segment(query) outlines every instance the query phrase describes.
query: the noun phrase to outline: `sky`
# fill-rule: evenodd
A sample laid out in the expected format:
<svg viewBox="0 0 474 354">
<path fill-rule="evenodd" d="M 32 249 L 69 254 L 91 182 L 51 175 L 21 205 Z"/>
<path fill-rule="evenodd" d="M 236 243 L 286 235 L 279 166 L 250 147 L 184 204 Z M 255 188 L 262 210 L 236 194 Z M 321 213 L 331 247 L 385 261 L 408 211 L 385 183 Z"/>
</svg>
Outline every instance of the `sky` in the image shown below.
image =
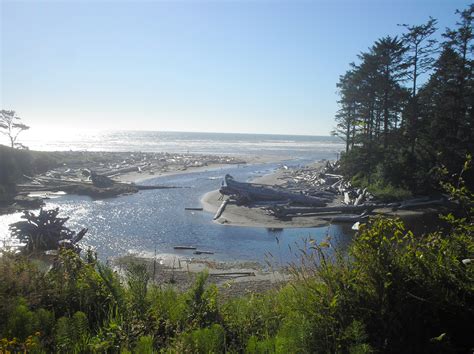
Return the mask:
<svg viewBox="0 0 474 354">
<path fill-rule="evenodd" d="M 86 1 L 80 0 L 58 1 L 0 1 L 0 39 L 1 43 L 0 90 L 0 109 L 13 109 L 35 131 L 45 131 L 51 127 L 71 130 L 106 129 L 328 135 L 333 127 L 337 104 L 336 83 L 352 62 L 378 38 L 402 33 L 399 23 L 422 24 L 431 16 L 437 18 L 440 30 L 454 25 L 457 18 L 454 10 L 466 8 L 470 1 L 446 0 L 327 0 L 302 1 L 296 0 L 194 1 Z"/>
</svg>

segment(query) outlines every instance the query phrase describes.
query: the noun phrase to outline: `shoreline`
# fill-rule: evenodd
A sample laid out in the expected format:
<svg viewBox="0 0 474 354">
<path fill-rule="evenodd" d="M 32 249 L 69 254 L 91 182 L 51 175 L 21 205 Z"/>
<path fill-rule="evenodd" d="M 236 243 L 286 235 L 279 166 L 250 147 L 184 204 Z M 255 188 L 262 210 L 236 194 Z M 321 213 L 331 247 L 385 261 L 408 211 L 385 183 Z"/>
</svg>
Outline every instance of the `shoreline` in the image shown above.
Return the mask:
<svg viewBox="0 0 474 354">
<path fill-rule="evenodd" d="M 287 283 L 293 277 L 287 269 L 281 267 L 277 269 L 267 269 L 258 261 L 225 261 L 208 258 L 191 258 L 170 254 L 159 254 L 149 257 L 132 254 L 113 258 L 107 262 L 120 274 L 131 264 L 141 264 L 145 265 L 152 279 L 156 284 L 164 286 L 171 286 L 180 291 L 185 291 L 192 287 L 198 275 L 205 271 L 208 275 L 208 283 L 216 285 L 225 299 L 253 293 L 258 293 L 279 287 Z"/>
<path fill-rule="evenodd" d="M 10 214 L 27 210 L 37 209 L 44 205 L 43 200 L 62 191 L 72 195 L 85 195 L 95 199 L 111 198 L 126 194 L 136 193 L 143 189 L 154 189 L 153 186 L 141 186 L 140 183 L 159 177 L 171 176 L 181 174 L 215 170 L 229 166 L 235 166 L 270 163 L 276 163 L 289 157 L 272 156 L 234 155 L 230 156 L 195 154 L 169 153 L 116 152 L 100 151 L 28 151 L 27 153 L 36 164 L 36 159 L 48 161 L 47 166 L 42 172 L 28 176 L 24 175 L 22 179 L 17 181 L 16 192 L 7 200 L 0 201 L 0 215 Z M 98 188 L 84 175 L 84 171 L 93 171 L 100 175 L 110 178 L 112 185 L 105 188 Z M 156 186 L 156 188 L 168 188 L 168 186 Z"/>
<path fill-rule="evenodd" d="M 220 217 L 213 222 L 230 226 L 256 227 L 273 228 L 307 228 L 325 226 L 331 224 L 326 220 L 316 217 L 295 217 L 291 220 L 281 220 L 269 215 L 258 205 L 240 206 L 229 203 Z M 280 168 L 269 174 L 252 179 L 251 183 L 257 183 L 271 186 L 284 184 L 286 179 L 291 170 Z M 201 198 L 201 203 L 205 211 L 215 214 L 222 202 L 219 198 L 221 196 L 218 189 L 204 194 Z M 325 162 L 319 161 L 307 165 L 315 169 L 323 168 Z"/>
<path fill-rule="evenodd" d="M 258 164 L 273 163 L 277 163 L 288 160 L 288 158 L 268 156 L 258 157 L 260 156 L 246 155 L 234 156 L 245 161 L 246 162 L 239 164 L 228 164 L 222 163 L 210 164 L 206 166 L 192 167 L 182 170 L 177 170 L 164 172 L 152 173 L 146 171 L 140 172 L 136 171 L 124 173 L 114 177 L 116 181 L 124 183 L 141 183 L 155 178 L 179 175 L 182 174 L 198 172 L 205 172 L 214 170 L 218 170 L 225 167 L 233 166 L 246 166 Z"/>
<path fill-rule="evenodd" d="M 263 204 L 253 203 L 245 205 L 237 205 L 234 203 L 228 203 L 220 217 L 212 222 L 228 226 L 254 227 L 284 229 L 289 228 L 308 228 L 328 226 L 334 223 L 350 225 L 354 225 L 356 221 L 333 222 L 327 215 L 324 219 L 319 215 L 309 216 L 294 216 L 288 220 L 283 220 L 267 213 L 262 208 Z M 416 209 L 394 209 L 386 207 L 372 209 L 373 217 L 380 216 L 401 219 L 408 228 L 420 233 L 432 231 L 431 226 L 437 219 L 440 209 L 435 207 L 428 207 Z M 252 179 L 250 182 L 270 186 L 280 186 L 284 184 L 289 177 L 292 169 L 284 169 L 280 168 L 269 174 Z M 214 190 L 205 194 L 201 197 L 201 201 L 204 211 L 215 214 L 222 203 L 222 196 L 218 190 Z M 339 195 L 327 206 L 343 206 L 343 196 Z M 324 166 L 325 161 L 319 161 L 307 165 L 308 168 L 312 168 L 316 171 Z"/>
</svg>

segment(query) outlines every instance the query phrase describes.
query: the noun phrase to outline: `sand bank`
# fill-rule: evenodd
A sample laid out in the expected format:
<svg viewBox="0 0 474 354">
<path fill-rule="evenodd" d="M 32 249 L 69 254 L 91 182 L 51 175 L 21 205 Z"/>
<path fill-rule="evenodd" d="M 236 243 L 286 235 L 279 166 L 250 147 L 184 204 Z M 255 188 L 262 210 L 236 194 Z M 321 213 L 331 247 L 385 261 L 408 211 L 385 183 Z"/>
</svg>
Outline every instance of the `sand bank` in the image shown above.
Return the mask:
<svg viewBox="0 0 474 354">
<path fill-rule="evenodd" d="M 329 225 L 328 221 L 315 217 L 295 217 L 290 220 L 281 220 L 271 215 L 266 214 L 264 210 L 257 204 L 253 204 L 242 206 L 238 206 L 229 202 L 222 215 L 215 222 L 228 225 L 254 227 L 279 228 L 292 228 L 299 227 L 303 228 Z M 290 170 L 284 168 L 280 168 L 273 173 L 253 179 L 252 182 L 267 185 L 283 185 L 288 177 L 289 179 Z M 204 210 L 215 214 L 222 202 L 220 192 L 216 190 L 205 194 L 201 200 Z M 316 162 L 308 166 L 318 169 L 323 166 L 324 162 Z"/>
<path fill-rule="evenodd" d="M 188 173 L 208 171 L 215 170 L 229 166 L 232 164 L 224 163 L 211 163 L 204 166 L 185 168 L 179 167 L 175 170 L 167 171 L 162 170 L 154 172 L 152 171 L 140 171 L 142 172 L 134 171 L 121 174 L 114 177 L 114 179 L 121 182 L 138 183 L 154 178 Z M 269 156 L 240 155 L 234 157 L 237 159 L 243 161 L 242 164 L 249 165 L 267 163 L 276 163 L 287 159 L 287 157 Z M 233 163 L 233 165 L 241 165 L 237 164 Z"/>
<path fill-rule="evenodd" d="M 253 203 L 238 206 L 233 202 L 229 202 L 221 216 L 214 222 L 227 225 L 254 227 L 279 228 L 301 228 L 318 227 L 331 224 L 331 222 L 329 218 L 323 219 L 318 215 L 294 216 L 288 220 L 282 220 L 272 215 L 267 214 L 263 207 L 262 203 Z M 395 210 L 391 208 L 379 208 L 372 211 L 372 216 L 379 215 L 389 217 L 402 219 L 409 228 L 415 231 L 422 233 L 432 230 L 433 221 L 437 220 L 437 215 L 441 212 L 439 208 L 422 208 L 414 210 Z M 280 168 L 273 173 L 253 179 L 252 182 L 271 186 L 282 185 L 292 178 L 292 170 L 288 169 Z M 221 194 L 216 190 L 205 194 L 201 200 L 204 210 L 209 212 L 215 214 L 222 203 Z M 343 206 L 343 198 L 339 194 L 335 199 L 327 204 L 328 207 Z M 324 162 L 317 162 L 306 167 L 316 171 L 324 166 Z"/>
</svg>

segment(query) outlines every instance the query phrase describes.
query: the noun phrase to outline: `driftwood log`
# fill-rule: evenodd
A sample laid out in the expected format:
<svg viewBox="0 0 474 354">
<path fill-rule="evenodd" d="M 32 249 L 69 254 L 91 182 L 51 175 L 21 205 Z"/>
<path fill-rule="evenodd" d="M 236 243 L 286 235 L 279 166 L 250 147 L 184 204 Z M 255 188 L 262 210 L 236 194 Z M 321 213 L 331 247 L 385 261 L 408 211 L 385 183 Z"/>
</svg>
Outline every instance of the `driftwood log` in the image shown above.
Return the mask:
<svg viewBox="0 0 474 354">
<path fill-rule="evenodd" d="M 291 203 L 316 206 L 325 206 L 327 203 L 327 198 L 316 197 L 299 193 L 290 192 L 283 189 L 272 187 L 272 186 L 235 181 L 232 176 L 227 174 L 225 177 L 226 186 L 222 187 L 220 190 L 221 193 L 239 199 L 244 199 L 250 202 L 253 201 L 260 201 L 265 200 L 276 201 L 287 200 Z"/>
<path fill-rule="evenodd" d="M 343 213 L 358 213 L 368 210 L 370 211 L 376 208 L 386 207 L 390 204 L 371 204 L 373 205 L 350 206 L 344 206 L 324 207 L 305 207 L 300 208 L 285 206 L 272 206 L 265 208 L 269 213 L 276 216 L 301 215 L 307 215 L 309 214 L 314 215 L 330 213 L 338 212 Z"/>
<path fill-rule="evenodd" d="M 213 220 L 217 220 L 222 214 L 224 211 L 226 206 L 229 202 L 229 199 L 225 199 L 227 200 L 224 200 L 218 209 L 213 219 Z"/>
</svg>

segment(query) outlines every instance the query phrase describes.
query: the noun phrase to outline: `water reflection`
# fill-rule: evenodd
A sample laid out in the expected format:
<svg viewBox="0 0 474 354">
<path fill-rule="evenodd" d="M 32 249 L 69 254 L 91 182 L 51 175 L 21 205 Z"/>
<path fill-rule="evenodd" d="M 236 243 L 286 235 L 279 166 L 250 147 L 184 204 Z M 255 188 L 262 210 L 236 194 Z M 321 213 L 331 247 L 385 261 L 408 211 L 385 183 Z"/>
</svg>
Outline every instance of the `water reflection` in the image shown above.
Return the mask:
<svg viewBox="0 0 474 354">
<path fill-rule="evenodd" d="M 177 252 L 172 248 L 176 245 L 193 245 L 200 249 L 214 251 L 212 258 L 220 260 L 252 260 L 263 261 L 268 254 L 277 255 L 279 263 L 287 263 L 297 259 L 296 251 L 304 246 L 304 240 L 311 238 L 320 241 L 328 235 L 341 247 L 346 247 L 351 237 L 350 225 L 312 228 L 297 228 L 287 229 L 275 228 L 233 227 L 212 223 L 212 214 L 201 211 L 191 212 L 183 209 L 187 206 L 199 206 L 201 196 L 211 190 L 219 188 L 221 180 L 213 177 L 232 173 L 238 180 L 246 180 L 258 174 L 269 173 L 277 166 L 273 164 L 233 167 L 174 176 L 160 177 L 149 180 L 145 184 L 167 184 L 192 188 L 151 190 L 117 198 L 95 201 L 87 197 L 77 196 L 66 196 L 47 201 L 46 208 L 60 208 L 62 216 L 71 217 L 68 223 L 71 229 L 86 227 L 90 229 L 83 240 L 83 248 L 92 247 L 97 251 L 100 258 L 104 259 L 133 252 L 138 253 L 153 253 L 155 249 L 161 254 L 173 253 L 191 257 L 193 252 Z M 0 216 L 0 239 L 7 239 L 8 224 L 18 220 L 20 213 L 6 216 Z"/>
</svg>

